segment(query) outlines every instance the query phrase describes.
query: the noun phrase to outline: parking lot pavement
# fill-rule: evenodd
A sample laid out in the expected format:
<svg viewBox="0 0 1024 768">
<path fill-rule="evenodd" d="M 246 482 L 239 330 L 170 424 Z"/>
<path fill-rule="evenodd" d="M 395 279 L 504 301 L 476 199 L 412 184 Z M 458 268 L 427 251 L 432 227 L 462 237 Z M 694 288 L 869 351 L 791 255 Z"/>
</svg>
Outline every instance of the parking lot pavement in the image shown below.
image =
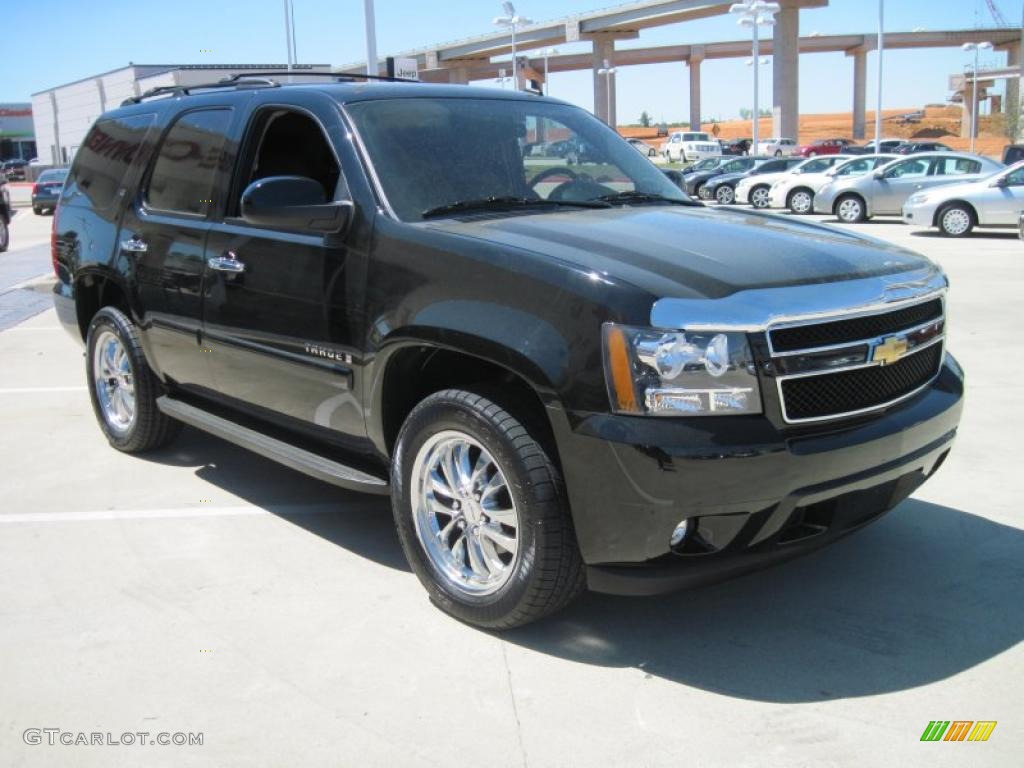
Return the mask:
<svg viewBox="0 0 1024 768">
<path fill-rule="evenodd" d="M 95 425 L 84 383 L 82 350 L 57 327 L 52 309 L 0 334 L 0 473 L 0 754 L 4 765 L 278 766 L 282 765 L 703 766 L 1019 765 L 1024 749 L 1024 702 L 1018 688 L 1024 672 L 1024 541 L 1020 513 L 1019 434 L 1024 426 L 1021 341 L 1024 245 L 1011 236 L 984 234 L 958 241 L 918 235 L 899 223 L 869 223 L 852 229 L 915 248 L 939 261 L 950 275 L 950 347 L 966 368 L 969 392 L 960 438 L 943 469 L 912 498 L 878 523 L 822 552 L 760 574 L 702 590 L 646 600 L 589 595 L 547 622 L 496 636 L 464 626 L 434 609 L 401 557 L 386 501 L 341 492 L 188 428 L 172 447 L 142 458 L 110 450 Z M 203 746 L 25 745 L 22 734 L 29 728 L 57 728 L 69 733 L 203 733 Z M 997 720 L 998 725 L 986 743 L 920 743 L 924 728 L 934 719 Z"/>
</svg>

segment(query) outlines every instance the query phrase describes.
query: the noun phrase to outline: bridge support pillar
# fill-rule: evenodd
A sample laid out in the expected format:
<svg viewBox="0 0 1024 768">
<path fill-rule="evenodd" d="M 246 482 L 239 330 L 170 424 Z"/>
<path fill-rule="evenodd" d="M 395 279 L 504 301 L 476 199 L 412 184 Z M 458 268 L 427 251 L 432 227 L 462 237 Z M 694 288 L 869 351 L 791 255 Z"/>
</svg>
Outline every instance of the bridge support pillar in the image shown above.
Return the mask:
<svg viewBox="0 0 1024 768">
<path fill-rule="evenodd" d="M 799 8 L 793 0 L 783 0 L 781 9 L 777 15 L 774 30 L 773 75 L 773 136 L 799 139 L 799 105 L 798 101 L 799 79 Z"/>
<path fill-rule="evenodd" d="M 614 128 L 616 124 L 616 111 L 615 74 L 599 74 L 599 70 L 605 67 L 605 60 L 610 67 L 614 67 L 614 38 L 604 38 L 595 36 L 592 41 L 592 61 L 594 96 L 594 114 L 609 125 Z"/>
<path fill-rule="evenodd" d="M 704 58 L 704 48 L 700 46 L 692 46 L 690 57 L 688 61 L 689 73 L 689 97 L 690 131 L 701 131 L 701 65 Z"/>
<path fill-rule="evenodd" d="M 853 74 L 853 114 L 852 137 L 856 139 L 865 139 L 866 123 L 867 57 L 867 50 L 859 49 L 852 54 L 854 67 Z"/>
</svg>

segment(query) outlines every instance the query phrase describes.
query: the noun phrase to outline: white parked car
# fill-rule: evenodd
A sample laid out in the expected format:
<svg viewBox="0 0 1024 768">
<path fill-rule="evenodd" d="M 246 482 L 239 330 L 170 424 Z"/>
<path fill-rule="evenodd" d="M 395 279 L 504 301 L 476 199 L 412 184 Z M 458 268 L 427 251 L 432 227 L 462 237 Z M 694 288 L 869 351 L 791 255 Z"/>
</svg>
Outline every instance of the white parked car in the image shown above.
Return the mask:
<svg viewBox="0 0 1024 768">
<path fill-rule="evenodd" d="M 720 143 L 707 132 L 677 131 L 670 134 L 660 148 L 660 153 L 668 160 L 674 162 L 695 162 L 706 158 L 721 156 L 722 152 Z"/>
<path fill-rule="evenodd" d="M 798 145 L 795 139 L 789 138 L 780 138 L 776 137 L 762 140 L 758 142 L 756 154 L 760 155 L 780 157 L 793 155 L 796 151 Z"/>
<path fill-rule="evenodd" d="M 773 184 L 769 192 L 769 208 L 788 208 L 795 214 L 808 214 L 813 212 L 814 197 L 821 188 L 835 180 L 864 174 L 897 158 L 895 155 L 880 154 L 859 156 L 839 155 L 826 156 L 836 161 L 832 167 L 816 172 L 795 173 L 784 176 Z"/>
<path fill-rule="evenodd" d="M 838 159 L 846 159 L 836 155 L 814 157 L 799 162 L 788 171 L 784 172 L 754 176 L 742 179 L 737 185 L 735 193 L 735 202 L 740 203 L 748 203 L 757 208 L 768 208 L 770 201 L 770 191 L 772 186 L 780 180 L 791 175 L 814 174 L 823 172 L 833 167 Z"/>
<path fill-rule="evenodd" d="M 926 227 L 936 227 L 943 235 L 957 237 L 969 234 L 974 227 L 1018 227 L 1020 214 L 1024 207 L 1024 161 L 977 181 L 952 184 L 922 191 L 911 195 L 903 206 L 902 214 L 904 223 Z"/>
</svg>

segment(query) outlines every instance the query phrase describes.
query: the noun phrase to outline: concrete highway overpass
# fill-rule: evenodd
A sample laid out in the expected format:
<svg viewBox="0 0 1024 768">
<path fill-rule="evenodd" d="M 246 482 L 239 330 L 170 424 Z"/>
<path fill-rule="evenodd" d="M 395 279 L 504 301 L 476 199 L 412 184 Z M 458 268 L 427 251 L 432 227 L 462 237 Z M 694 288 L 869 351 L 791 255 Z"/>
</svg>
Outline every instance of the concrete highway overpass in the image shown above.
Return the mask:
<svg viewBox="0 0 1024 768">
<path fill-rule="evenodd" d="M 616 40 L 638 39 L 641 30 L 728 13 L 731 3 L 708 0 L 649 0 L 550 21 L 535 23 L 517 30 L 516 41 L 519 64 L 516 81 L 522 83 L 522 72 L 528 68 L 535 79 L 542 79 L 543 60 L 529 57 L 529 51 L 567 43 L 590 42 L 591 52 L 548 57 L 548 70 L 554 72 L 592 69 L 595 114 L 612 125 L 616 124 L 615 79 L 599 76 L 597 71 L 606 59 L 615 67 L 672 62 L 684 62 L 689 68 L 690 126 L 699 127 L 701 115 L 701 63 L 708 59 L 750 57 L 750 39 L 707 43 L 616 49 Z M 853 136 L 861 139 L 865 133 L 866 75 L 867 53 L 876 47 L 875 33 L 799 37 L 799 9 L 827 7 L 829 0 L 781 0 L 773 37 L 761 41 L 761 53 L 772 56 L 774 135 L 798 136 L 798 57 L 803 53 L 845 52 L 853 61 L 852 86 Z M 398 53 L 417 60 L 422 80 L 461 83 L 498 77 L 500 70 L 510 70 L 511 35 L 504 31 Z M 1008 51 L 1008 66 L 1018 66 L 1021 29 L 988 29 L 886 33 L 885 49 L 957 47 L 966 42 L 990 41 L 999 50 Z M 365 73 L 364 62 L 340 67 L 340 72 Z M 1016 99 L 1007 99 L 1007 110 L 1016 109 Z"/>
</svg>

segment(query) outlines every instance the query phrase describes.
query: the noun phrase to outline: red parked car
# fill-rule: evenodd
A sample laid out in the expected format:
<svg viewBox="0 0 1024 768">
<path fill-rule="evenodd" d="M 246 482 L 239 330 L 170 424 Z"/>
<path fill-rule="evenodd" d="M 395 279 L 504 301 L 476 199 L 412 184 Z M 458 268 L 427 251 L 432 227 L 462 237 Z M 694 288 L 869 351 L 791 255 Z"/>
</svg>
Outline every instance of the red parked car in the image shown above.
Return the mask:
<svg viewBox="0 0 1024 768">
<path fill-rule="evenodd" d="M 830 139 L 820 139 L 808 144 L 799 146 L 793 154 L 807 158 L 822 155 L 840 154 L 846 147 L 852 144 L 852 140 L 840 138 L 834 138 Z"/>
</svg>

